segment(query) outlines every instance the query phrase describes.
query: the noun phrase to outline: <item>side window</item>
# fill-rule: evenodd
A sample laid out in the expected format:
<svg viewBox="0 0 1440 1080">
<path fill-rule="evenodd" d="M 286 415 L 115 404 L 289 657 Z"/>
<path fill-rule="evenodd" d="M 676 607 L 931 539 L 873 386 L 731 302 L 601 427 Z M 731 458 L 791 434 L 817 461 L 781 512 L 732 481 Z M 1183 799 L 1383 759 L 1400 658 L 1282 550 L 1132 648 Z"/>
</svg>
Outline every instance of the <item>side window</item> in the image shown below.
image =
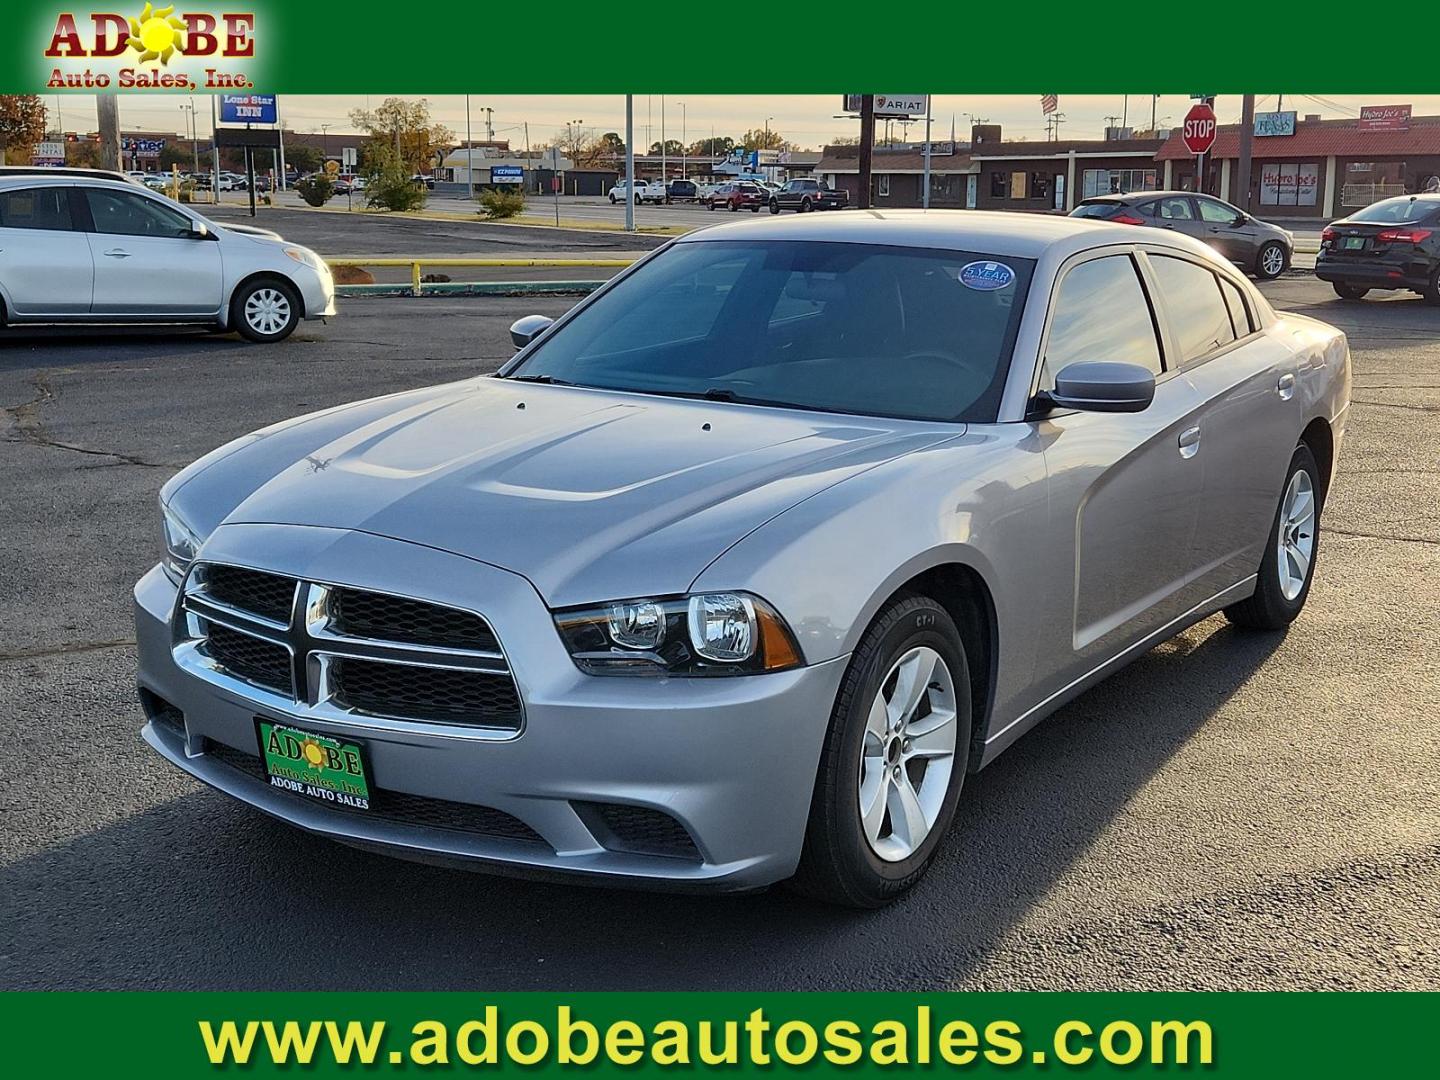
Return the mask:
<svg viewBox="0 0 1440 1080">
<path fill-rule="evenodd" d="M 7 228 L 65 231 L 73 230 L 68 194 L 71 189 L 67 187 L 43 187 L 0 192 L 0 227 Z"/>
<path fill-rule="evenodd" d="M 1182 363 L 1197 359 L 1236 339 L 1228 308 L 1215 273 L 1199 264 L 1168 256 L 1152 255 L 1150 259 L 1167 315 L 1172 323 L 1179 341 Z"/>
<path fill-rule="evenodd" d="M 84 193 L 91 211 L 96 233 L 174 238 L 189 236 L 191 229 L 190 219 L 154 200 L 141 195 L 107 189 L 85 188 Z"/>
<path fill-rule="evenodd" d="M 1142 365 L 1158 375 L 1162 369 L 1158 337 L 1153 315 L 1132 259 L 1126 255 L 1114 255 L 1083 262 L 1066 273 L 1060 284 L 1053 309 L 1039 389 L 1053 389 L 1056 374 L 1070 363 L 1085 361 L 1120 361 Z"/>
<path fill-rule="evenodd" d="M 1136 208 L 1141 215 L 1147 218 L 1156 218 L 1160 208 L 1159 200 L 1139 204 Z"/>
<path fill-rule="evenodd" d="M 1248 336 L 1255 328 L 1250 316 L 1248 306 L 1239 286 L 1222 276 L 1220 279 L 1222 291 L 1237 338 Z"/>
<path fill-rule="evenodd" d="M 1172 197 L 1158 200 L 1158 217 L 1163 220 L 1194 220 L 1194 216 L 1189 199 L 1181 197 Z"/>
<path fill-rule="evenodd" d="M 1238 219 L 1238 214 L 1228 206 L 1208 199 L 1197 199 L 1202 220 L 1212 223 L 1229 225 L 1235 223 Z"/>
</svg>

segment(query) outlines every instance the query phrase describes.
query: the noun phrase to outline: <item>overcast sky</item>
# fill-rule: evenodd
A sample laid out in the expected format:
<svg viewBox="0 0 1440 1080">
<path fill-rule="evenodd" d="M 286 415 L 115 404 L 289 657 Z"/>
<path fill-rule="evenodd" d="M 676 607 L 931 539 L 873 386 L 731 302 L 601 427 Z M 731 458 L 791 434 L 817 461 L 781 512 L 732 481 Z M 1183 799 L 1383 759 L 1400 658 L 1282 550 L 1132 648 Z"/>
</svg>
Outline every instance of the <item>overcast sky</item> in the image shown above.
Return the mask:
<svg viewBox="0 0 1440 1080">
<path fill-rule="evenodd" d="M 684 136 L 690 143 L 711 133 L 738 137 L 747 129 L 769 126 L 803 148 L 818 149 L 836 136 L 858 135 L 858 122 L 838 116 L 841 96 L 676 95 L 665 97 L 665 134 L 669 139 Z M 531 143 L 546 142 L 570 120 L 597 131 L 624 131 L 624 96 L 531 96 L 473 95 L 470 100 L 471 132 L 476 139 L 485 138 L 485 107 L 492 108 L 495 136 L 523 149 L 526 123 Z M 960 139 L 967 137 L 971 116 L 1002 125 L 1006 138 L 1044 139 L 1046 130 L 1038 96 L 935 95 L 933 109 L 936 138 L 948 138 L 952 116 Z M 323 123 L 333 131 L 351 130 L 349 112 L 384 100 L 380 95 L 282 96 L 279 103 L 284 126 L 302 132 L 319 132 Z M 1330 118 L 1355 117 L 1363 104 L 1412 104 L 1416 115 L 1440 113 L 1440 95 L 1314 96 L 1284 94 L 1283 108 Z M 188 133 L 188 114 L 182 108 L 183 97 L 171 95 L 120 95 L 120 114 L 123 129 Z M 1060 95 L 1060 109 L 1066 118 L 1060 130 L 1061 138 L 1101 138 L 1109 116 L 1122 117 L 1128 108 L 1125 97 Z M 66 130 L 94 130 L 96 108 L 92 96 L 50 96 L 45 99 L 50 111 L 59 106 Z M 638 145 L 646 146 L 661 139 L 661 96 L 636 95 L 634 108 Z M 457 95 L 429 96 L 433 116 L 465 137 L 465 98 Z M 1185 95 L 1161 95 L 1154 111 L 1161 126 L 1177 123 L 1192 104 Z M 1148 128 L 1151 116 L 1151 95 L 1128 96 L 1129 125 Z M 1217 99 L 1217 111 L 1222 124 L 1238 121 L 1241 104 L 1238 94 Z M 209 99 L 196 96 L 199 133 L 209 133 Z M 1276 109 L 1277 94 L 1260 96 L 1257 110 Z M 923 137 L 923 123 L 911 126 L 907 137 L 914 142 Z"/>
</svg>

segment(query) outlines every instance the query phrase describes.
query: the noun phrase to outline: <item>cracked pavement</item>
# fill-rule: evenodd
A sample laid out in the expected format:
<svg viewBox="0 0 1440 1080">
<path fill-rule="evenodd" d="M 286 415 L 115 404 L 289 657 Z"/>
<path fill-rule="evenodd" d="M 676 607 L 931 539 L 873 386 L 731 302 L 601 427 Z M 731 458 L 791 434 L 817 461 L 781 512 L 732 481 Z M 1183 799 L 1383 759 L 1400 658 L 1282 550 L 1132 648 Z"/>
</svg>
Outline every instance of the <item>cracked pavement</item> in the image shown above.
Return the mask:
<svg viewBox="0 0 1440 1080">
<path fill-rule="evenodd" d="M 1242 635 L 1213 618 L 1146 656 L 1049 719 L 968 785 L 958 821 L 927 881 L 890 910 L 860 915 L 817 908 L 780 892 L 728 899 L 661 896 L 519 882 L 407 864 L 337 846 L 270 821 L 190 781 L 141 745 L 129 589 L 160 552 L 156 493 L 169 472 L 229 438 L 301 411 L 490 370 L 510 353 L 505 327 L 521 312 L 560 313 L 565 299 L 349 300 L 330 325 L 305 324 L 290 342 L 264 348 L 194 332 L 0 334 L 0 781 L 0 987 L 290 988 L 1323 989 L 1440 989 L 1440 747 L 1434 716 L 1440 664 L 1440 311 L 1407 297 L 1343 303 L 1312 279 L 1287 278 L 1263 287 L 1277 305 L 1339 324 L 1352 335 L 1356 402 L 1322 533 L 1317 580 L 1305 614 L 1286 636 Z M 328 943 L 324 966 L 293 945 L 319 935 Z"/>
</svg>

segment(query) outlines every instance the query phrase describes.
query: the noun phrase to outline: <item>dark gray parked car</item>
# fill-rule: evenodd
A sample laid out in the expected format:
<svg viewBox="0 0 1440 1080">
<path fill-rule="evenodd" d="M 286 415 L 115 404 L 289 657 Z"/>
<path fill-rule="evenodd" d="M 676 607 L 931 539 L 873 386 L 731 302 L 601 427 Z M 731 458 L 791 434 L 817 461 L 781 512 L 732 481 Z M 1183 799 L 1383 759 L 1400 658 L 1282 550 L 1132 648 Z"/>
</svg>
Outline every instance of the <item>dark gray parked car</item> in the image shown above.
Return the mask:
<svg viewBox="0 0 1440 1080">
<path fill-rule="evenodd" d="M 1117 223 L 1162 228 L 1190 235 L 1210 245 L 1231 260 L 1262 279 L 1276 279 L 1291 265 L 1294 249 L 1294 236 L 1287 230 L 1257 219 L 1229 203 L 1209 195 L 1172 191 L 1147 191 L 1094 197 L 1083 201 L 1071 212 L 1071 216 L 1107 220 Z"/>
</svg>

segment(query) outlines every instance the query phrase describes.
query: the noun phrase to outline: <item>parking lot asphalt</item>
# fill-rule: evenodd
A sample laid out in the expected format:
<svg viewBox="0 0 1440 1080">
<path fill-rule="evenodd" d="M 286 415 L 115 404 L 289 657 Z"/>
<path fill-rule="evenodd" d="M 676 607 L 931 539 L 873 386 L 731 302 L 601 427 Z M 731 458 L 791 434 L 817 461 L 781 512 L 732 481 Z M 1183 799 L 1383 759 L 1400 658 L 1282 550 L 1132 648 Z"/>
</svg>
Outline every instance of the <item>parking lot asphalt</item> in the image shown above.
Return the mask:
<svg viewBox="0 0 1440 1080">
<path fill-rule="evenodd" d="M 1356 400 L 1321 538 L 1317 579 L 1303 617 L 1284 635 L 1242 635 L 1216 616 L 1149 654 L 1058 713 L 967 785 L 958 819 L 929 878 L 892 908 L 864 915 L 817 907 L 778 890 L 737 898 L 675 897 L 523 882 L 408 864 L 342 847 L 283 826 L 191 781 L 141 744 L 129 588 L 160 554 L 156 492 L 172 471 L 232 436 L 292 415 L 360 397 L 488 372 L 510 353 L 505 327 L 521 312 L 560 313 L 568 299 L 345 300 L 330 325 L 305 324 L 290 341 L 266 348 L 192 332 L 0 334 L 0 959 L 0 986 L 8 988 L 221 988 L 1360 989 L 1440 987 L 1440 741 L 1434 737 L 1440 631 L 1440 311 L 1409 297 L 1346 304 L 1315 281 L 1292 278 L 1263 287 L 1279 306 L 1335 322 L 1352 335 Z"/>
</svg>

